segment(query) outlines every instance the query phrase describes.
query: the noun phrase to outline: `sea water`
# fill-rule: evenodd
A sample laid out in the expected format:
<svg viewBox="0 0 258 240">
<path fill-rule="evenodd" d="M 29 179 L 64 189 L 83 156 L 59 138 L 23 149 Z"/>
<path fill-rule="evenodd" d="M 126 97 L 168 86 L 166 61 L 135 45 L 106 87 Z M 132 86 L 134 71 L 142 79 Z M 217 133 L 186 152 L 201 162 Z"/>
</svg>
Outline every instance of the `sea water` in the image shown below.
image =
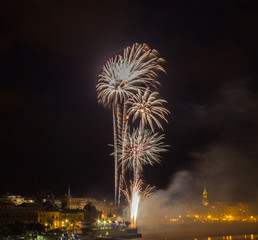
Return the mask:
<svg viewBox="0 0 258 240">
<path fill-rule="evenodd" d="M 258 234 L 249 234 L 241 235 L 223 236 L 214 237 L 196 238 L 175 238 L 175 236 L 168 234 L 170 233 L 159 234 L 155 234 L 151 233 L 153 234 L 143 234 L 142 239 L 143 240 L 258 240 Z"/>
</svg>

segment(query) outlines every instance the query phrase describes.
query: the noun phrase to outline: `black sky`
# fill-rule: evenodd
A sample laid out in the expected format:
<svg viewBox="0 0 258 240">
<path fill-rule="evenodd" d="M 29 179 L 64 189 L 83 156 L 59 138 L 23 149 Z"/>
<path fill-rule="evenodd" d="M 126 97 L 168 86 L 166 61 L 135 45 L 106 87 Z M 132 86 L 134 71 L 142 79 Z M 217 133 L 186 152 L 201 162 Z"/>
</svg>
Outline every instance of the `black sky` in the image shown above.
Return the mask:
<svg viewBox="0 0 258 240">
<path fill-rule="evenodd" d="M 113 149 L 107 145 L 112 143 L 112 113 L 97 103 L 95 87 L 102 66 L 109 57 L 122 52 L 123 48 L 136 42 L 149 44 L 151 48 L 157 49 L 166 61 L 165 68 L 168 73 L 160 76 L 161 83 L 160 96 L 168 101 L 167 107 L 172 112 L 168 118 L 169 124 L 165 126 L 166 141 L 171 147 L 169 152 L 163 155 L 163 164 L 145 168 L 144 181 L 164 189 L 177 171 L 186 169 L 195 172 L 212 191 L 232 191 L 232 196 L 237 196 L 247 191 L 257 190 L 258 182 L 256 175 L 258 169 L 257 158 L 257 134 L 258 126 L 257 103 L 257 78 L 258 6 L 257 1 L 200 1 L 188 1 L 184 0 L 172 1 L 83 1 L 28 1 L 5 1 L 0 8 L 1 26 L 0 50 L 1 54 L 0 91 L 0 147 L 1 168 L 0 181 L 0 192 L 20 193 L 24 195 L 33 194 L 39 189 L 49 189 L 57 195 L 63 194 L 66 190 L 67 185 L 71 183 L 73 195 L 90 195 L 100 197 L 113 197 L 113 160 L 109 155 Z M 223 182 L 229 185 L 222 188 Z"/>
</svg>

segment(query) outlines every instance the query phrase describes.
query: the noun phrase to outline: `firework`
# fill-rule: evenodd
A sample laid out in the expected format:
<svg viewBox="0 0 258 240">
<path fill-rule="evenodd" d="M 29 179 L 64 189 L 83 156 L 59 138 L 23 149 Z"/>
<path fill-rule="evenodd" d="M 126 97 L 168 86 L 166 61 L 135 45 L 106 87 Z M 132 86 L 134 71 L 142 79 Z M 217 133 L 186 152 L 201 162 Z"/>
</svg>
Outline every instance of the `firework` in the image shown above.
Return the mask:
<svg viewBox="0 0 258 240">
<path fill-rule="evenodd" d="M 127 101 L 128 105 L 132 106 L 128 109 L 128 114 L 133 116 L 133 121 L 135 121 L 139 116 L 141 120 L 141 126 L 142 130 L 147 122 L 150 126 L 154 133 L 154 129 L 153 120 L 159 128 L 163 130 L 163 128 L 161 124 L 158 119 L 159 117 L 167 122 L 165 115 L 169 114 L 169 112 L 166 108 L 162 107 L 162 103 L 166 103 L 166 100 L 158 98 L 158 92 L 151 92 L 149 88 L 147 88 L 143 94 L 140 90 L 139 92 Z"/>
<path fill-rule="evenodd" d="M 147 197 L 151 194 L 151 191 L 156 187 L 150 187 L 150 185 L 148 185 L 144 190 L 142 187 L 143 183 L 141 179 L 137 178 L 136 181 L 130 181 L 130 183 L 129 190 L 125 182 L 126 189 L 121 189 L 121 190 L 124 194 L 127 201 L 129 205 L 131 214 L 131 228 L 136 228 L 136 224 L 138 211 L 140 201 Z"/>
<path fill-rule="evenodd" d="M 145 44 L 139 44 L 135 43 L 132 47 L 127 47 L 124 51 L 124 56 L 118 55 L 113 58 L 109 59 L 102 69 L 102 72 L 99 76 L 99 80 L 97 86 L 98 100 L 106 106 L 109 106 L 113 104 L 122 103 L 130 97 L 132 97 L 138 89 L 144 89 L 145 85 L 143 84 L 152 84 L 157 83 L 156 79 L 158 75 L 157 75 L 156 71 L 161 71 L 165 72 L 164 68 L 160 65 L 164 60 L 158 57 L 158 53 L 156 50 L 152 50 Z"/>
<path fill-rule="evenodd" d="M 164 134 L 160 135 L 157 133 L 152 133 L 152 130 L 144 129 L 142 132 L 138 129 L 134 129 L 132 133 L 128 133 L 125 139 L 120 143 L 124 145 L 123 146 L 121 154 L 118 154 L 122 157 L 120 158 L 121 162 L 125 164 L 127 168 L 133 169 L 135 181 L 138 177 L 138 171 L 141 170 L 143 166 L 148 164 L 152 165 L 155 163 L 160 163 L 161 159 L 160 153 L 167 151 L 168 146 L 164 144 L 163 140 L 164 138 Z"/>
<path fill-rule="evenodd" d="M 135 95 L 138 90 L 143 91 L 147 85 L 156 85 L 157 71 L 165 71 L 161 64 L 164 60 L 158 57 L 159 53 L 155 50 L 150 49 L 148 45 L 144 44 L 137 44 L 137 43 L 130 47 L 125 48 L 123 55 L 118 55 L 113 58 L 110 58 L 102 68 L 102 72 L 99 77 L 98 83 L 96 87 L 98 101 L 105 106 L 112 108 L 113 116 L 114 147 L 115 189 L 115 204 L 117 204 L 118 176 L 118 140 L 124 138 L 125 130 L 125 118 L 127 110 L 127 100 Z"/>
</svg>

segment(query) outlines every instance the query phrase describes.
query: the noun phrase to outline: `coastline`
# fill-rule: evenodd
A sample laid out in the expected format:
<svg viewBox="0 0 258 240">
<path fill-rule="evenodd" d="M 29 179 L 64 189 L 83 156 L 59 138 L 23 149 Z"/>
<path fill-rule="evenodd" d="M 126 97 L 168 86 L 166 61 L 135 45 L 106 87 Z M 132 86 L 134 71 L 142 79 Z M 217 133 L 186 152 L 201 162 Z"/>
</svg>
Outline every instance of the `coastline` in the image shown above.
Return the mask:
<svg viewBox="0 0 258 240">
<path fill-rule="evenodd" d="M 142 233 L 144 239 L 160 239 L 162 236 L 162 239 L 175 239 L 194 238 L 217 237 L 222 236 L 245 235 L 258 234 L 258 223 L 197 223 L 193 224 L 179 224 L 161 225 L 149 227 L 138 227 L 138 231 Z"/>
</svg>

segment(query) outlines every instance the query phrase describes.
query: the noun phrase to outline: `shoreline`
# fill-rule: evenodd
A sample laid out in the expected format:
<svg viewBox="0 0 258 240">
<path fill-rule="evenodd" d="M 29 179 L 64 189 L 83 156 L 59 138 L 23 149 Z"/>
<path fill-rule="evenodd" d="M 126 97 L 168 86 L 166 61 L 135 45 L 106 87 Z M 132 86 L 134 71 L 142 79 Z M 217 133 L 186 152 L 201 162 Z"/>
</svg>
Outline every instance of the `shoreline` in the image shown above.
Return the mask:
<svg viewBox="0 0 258 240">
<path fill-rule="evenodd" d="M 195 224 L 183 224 L 157 225 L 151 228 L 141 227 L 138 228 L 138 232 L 142 233 L 144 239 L 148 238 L 153 239 L 159 239 L 154 237 L 164 236 L 163 238 L 169 239 L 200 238 L 216 237 L 225 236 L 245 235 L 258 234 L 258 223 L 197 223 Z"/>
</svg>

